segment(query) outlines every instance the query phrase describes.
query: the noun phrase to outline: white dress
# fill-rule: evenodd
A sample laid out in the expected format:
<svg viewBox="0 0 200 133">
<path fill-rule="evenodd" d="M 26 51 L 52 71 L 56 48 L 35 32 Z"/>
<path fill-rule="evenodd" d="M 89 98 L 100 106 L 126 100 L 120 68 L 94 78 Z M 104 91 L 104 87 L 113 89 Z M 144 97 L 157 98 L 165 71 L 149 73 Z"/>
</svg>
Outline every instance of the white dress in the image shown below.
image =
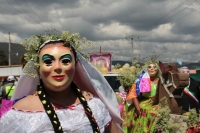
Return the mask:
<svg viewBox="0 0 200 133">
<path fill-rule="evenodd" d="M 0 120 L 0 133 L 50 133 L 54 133 L 54 130 L 49 118 L 46 113 L 45 111 L 28 111 L 15 109 L 13 108 L 4 114 Z M 56 113 L 58 116 L 64 133 L 93 133 L 93 131 L 89 120 L 86 114 L 85 114 L 83 106 L 80 104 L 76 105 L 74 105 L 73 108 L 61 109 L 56 110 Z M 88 101 L 88 104 L 92 111 L 100 129 L 101 133 L 103 133 L 105 129 L 105 127 L 111 120 L 110 114 L 101 100 L 97 98 L 93 97 L 92 99 Z"/>
</svg>

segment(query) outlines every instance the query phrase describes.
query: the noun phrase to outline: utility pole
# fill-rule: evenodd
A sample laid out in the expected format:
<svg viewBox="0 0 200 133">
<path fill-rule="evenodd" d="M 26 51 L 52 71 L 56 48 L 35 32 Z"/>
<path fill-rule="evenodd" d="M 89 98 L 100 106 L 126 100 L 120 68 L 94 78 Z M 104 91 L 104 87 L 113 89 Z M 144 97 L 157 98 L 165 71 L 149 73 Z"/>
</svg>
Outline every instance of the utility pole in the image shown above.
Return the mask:
<svg viewBox="0 0 200 133">
<path fill-rule="evenodd" d="M 133 54 L 133 48 L 134 42 L 133 41 L 133 37 L 131 38 L 132 50 L 132 64 L 133 66 L 134 58 L 134 54 L 133 56 L 134 52 Z"/>
<path fill-rule="evenodd" d="M 130 37 L 131 37 L 131 42 L 132 48 L 131 49 L 132 55 L 131 59 L 132 63 L 133 66 L 134 64 L 134 52 L 133 54 L 134 50 L 133 48 L 134 42 L 133 37 L 130 36 L 128 36 L 124 38 L 127 39 L 129 42 Z"/>
<path fill-rule="evenodd" d="M 8 57 L 9 67 L 11 64 L 11 45 L 10 47 L 11 43 L 10 36 L 10 32 L 7 34 L 9 34 L 9 38 L 8 49 Z"/>
</svg>

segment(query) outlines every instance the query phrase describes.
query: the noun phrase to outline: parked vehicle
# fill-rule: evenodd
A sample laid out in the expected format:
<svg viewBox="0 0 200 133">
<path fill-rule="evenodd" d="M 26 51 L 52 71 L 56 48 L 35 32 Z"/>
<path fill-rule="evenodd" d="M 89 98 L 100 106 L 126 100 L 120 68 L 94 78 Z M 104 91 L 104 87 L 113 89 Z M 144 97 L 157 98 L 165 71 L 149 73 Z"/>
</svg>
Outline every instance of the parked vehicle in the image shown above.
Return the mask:
<svg viewBox="0 0 200 133">
<path fill-rule="evenodd" d="M 109 74 L 104 74 L 105 79 L 106 79 L 114 91 L 114 92 L 118 92 L 119 90 L 119 88 L 121 85 L 118 79 L 117 80 L 117 76 L 119 76 L 120 75 L 116 73 L 107 73 Z"/>
</svg>

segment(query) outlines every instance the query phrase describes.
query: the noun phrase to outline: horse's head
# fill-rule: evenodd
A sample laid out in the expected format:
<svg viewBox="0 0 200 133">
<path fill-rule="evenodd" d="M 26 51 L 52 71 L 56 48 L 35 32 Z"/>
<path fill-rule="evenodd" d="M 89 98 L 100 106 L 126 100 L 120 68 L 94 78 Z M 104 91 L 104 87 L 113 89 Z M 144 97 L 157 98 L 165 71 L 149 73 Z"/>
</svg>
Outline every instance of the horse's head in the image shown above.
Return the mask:
<svg viewBox="0 0 200 133">
<path fill-rule="evenodd" d="M 189 76 L 188 74 L 180 73 L 178 69 L 175 64 L 170 63 L 166 65 L 164 65 L 161 78 L 161 84 L 159 84 L 159 92 L 158 90 L 159 96 L 159 102 L 163 97 L 167 97 L 168 98 L 169 108 L 171 109 L 171 113 L 175 114 L 179 114 L 181 113 L 182 103 L 182 99 L 181 101 L 182 96 L 181 95 L 184 89 L 189 83 Z"/>
</svg>

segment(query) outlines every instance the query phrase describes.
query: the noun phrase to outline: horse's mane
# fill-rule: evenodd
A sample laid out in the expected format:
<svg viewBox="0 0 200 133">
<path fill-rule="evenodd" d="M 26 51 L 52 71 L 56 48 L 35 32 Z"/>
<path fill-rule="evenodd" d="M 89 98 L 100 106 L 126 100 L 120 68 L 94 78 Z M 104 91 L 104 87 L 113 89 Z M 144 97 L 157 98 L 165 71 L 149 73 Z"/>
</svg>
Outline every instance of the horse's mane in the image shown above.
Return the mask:
<svg viewBox="0 0 200 133">
<path fill-rule="evenodd" d="M 168 76 L 169 71 L 173 73 L 178 73 L 179 71 L 175 64 L 170 63 L 164 66 L 164 71 L 162 72 L 162 76 L 163 76 L 165 80 Z"/>
</svg>

